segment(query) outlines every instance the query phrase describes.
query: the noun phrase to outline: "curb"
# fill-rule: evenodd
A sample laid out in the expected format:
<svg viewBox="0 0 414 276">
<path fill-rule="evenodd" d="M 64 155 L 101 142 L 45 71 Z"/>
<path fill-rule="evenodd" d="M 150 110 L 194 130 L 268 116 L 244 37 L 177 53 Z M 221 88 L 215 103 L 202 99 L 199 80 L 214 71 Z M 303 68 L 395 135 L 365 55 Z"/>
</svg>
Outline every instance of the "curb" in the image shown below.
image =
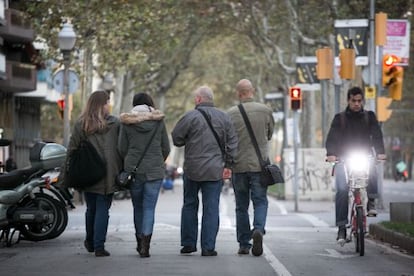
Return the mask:
<svg viewBox="0 0 414 276">
<path fill-rule="evenodd" d="M 369 233 L 372 238 L 384 242 L 388 243 L 394 246 L 397 246 L 409 252 L 414 254 L 414 238 L 412 238 L 402 234 L 388 229 L 379 224 L 370 224 L 369 227 Z"/>
</svg>

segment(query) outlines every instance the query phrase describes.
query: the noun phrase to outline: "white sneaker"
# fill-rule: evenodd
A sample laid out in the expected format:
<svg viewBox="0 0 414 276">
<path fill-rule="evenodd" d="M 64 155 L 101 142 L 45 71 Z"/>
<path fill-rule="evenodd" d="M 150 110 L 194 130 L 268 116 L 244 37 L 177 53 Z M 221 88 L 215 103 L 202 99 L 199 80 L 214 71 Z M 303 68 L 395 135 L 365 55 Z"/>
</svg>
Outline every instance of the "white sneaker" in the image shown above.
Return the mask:
<svg viewBox="0 0 414 276">
<path fill-rule="evenodd" d="M 378 213 L 377 212 L 375 209 L 370 209 L 367 214 L 368 217 L 376 217 Z"/>
</svg>

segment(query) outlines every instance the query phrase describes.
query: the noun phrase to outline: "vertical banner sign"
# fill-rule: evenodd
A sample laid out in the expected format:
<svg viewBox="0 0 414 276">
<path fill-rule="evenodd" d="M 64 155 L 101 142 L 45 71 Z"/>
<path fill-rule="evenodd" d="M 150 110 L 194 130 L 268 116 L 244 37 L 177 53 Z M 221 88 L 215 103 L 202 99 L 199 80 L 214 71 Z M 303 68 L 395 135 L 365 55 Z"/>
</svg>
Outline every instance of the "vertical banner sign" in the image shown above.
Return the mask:
<svg viewBox="0 0 414 276">
<path fill-rule="evenodd" d="M 307 57 L 296 57 L 296 86 L 297 86 L 304 90 L 309 91 L 319 90 L 320 88 L 319 80 L 317 77 L 316 69 L 316 65 L 317 61 L 316 56 L 311 56 Z"/>
<path fill-rule="evenodd" d="M 334 26 L 335 28 L 335 56 L 338 57 L 340 50 L 351 47 L 355 49 L 355 57 L 356 55 L 355 65 L 368 65 L 368 38 L 369 32 L 367 19 L 355 19 L 351 20 L 335 20 Z M 336 58 L 336 64 L 339 64 L 339 59 Z"/>
<path fill-rule="evenodd" d="M 400 58 L 399 65 L 404 66 L 409 66 L 410 38 L 410 23 L 406 20 L 395 20 L 387 19 L 387 41 L 383 48 L 383 52 L 384 56 L 387 54 L 394 55 Z"/>
</svg>

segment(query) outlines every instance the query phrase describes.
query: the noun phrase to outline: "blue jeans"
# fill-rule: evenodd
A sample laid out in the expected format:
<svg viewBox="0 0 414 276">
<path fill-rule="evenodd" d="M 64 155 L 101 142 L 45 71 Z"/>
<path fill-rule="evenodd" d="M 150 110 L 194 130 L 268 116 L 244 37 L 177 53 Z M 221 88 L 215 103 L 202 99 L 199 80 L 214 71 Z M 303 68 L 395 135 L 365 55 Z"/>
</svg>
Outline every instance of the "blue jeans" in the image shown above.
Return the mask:
<svg viewBox="0 0 414 276">
<path fill-rule="evenodd" d="M 244 173 L 233 173 L 232 180 L 236 203 L 236 222 L 237 240 L 241 248 L 248 248 L 252 247 L 250 242 L 253 230 L 259 230 L 263 235 L 265 232 L 265 228 L 268 206 L 267 191 L 267 187 L 263 187 L 260 183 L 260 172 L 246 172 Z M 253 229 L 251 229 L 248 210 L 249 208 L 250 198 L 252 202 L 254 210 Z"/>
<path fill-rule="evenodd" d="M 86 241 L 91 245 L 93 244 L 95 250 L 104 249 L 104 244 L 106 240 L 106 236 L 107 232 L 109 217 L 109 208 L 111 207 L 112 199 L 112 195 L 104 195 L 95 193 L 85 192 L 84 193 L 87 208 L 85 213 L 86 235 Z"/>
<path fill-rule="evenodd" d="M 150 181 L 146 181 L 142 179 L 136 178 L 132 184 L 130 188 L 131 197 L 134 210 L 134 221 L 136 236 L 142 234 L 147 236 L 153 233 L 153 229 L 155 218 L 155 210 L 162 182 L 162 179 Z"/>
<path fill-rule="evenodd" d="M 223 180 L 213 181 L 195 181 L 188 179 L 185 174 L 183 177 L 184 189 L 183 193 L 184 201 L 181 216 L 181 245 L 196 247 L 198 234 L 198 217 L 199 199 L 198 194 L 201 189 L 203 207 L 201 231 L 201 246 L 203 250 L 214 250 L 219 227 L 219 203 L 221 191 L 223 184 Z"/>
<path fill-rule="evenodd" d="M 348 185 L 346 179 L 344 167 L 344 163 L 337 163 L 335 166 L 335 183 L 336 189 L 335 200 L 336 222 L 336 226 L 345 226 L 348 222 L 348 210 L 349 190 Z M 376 170 L 375 163 L 372 163 L 370 167 L 367 190 L 368 198 L 371 199 L 378 197 L 377 176 Z"/>
</svg>

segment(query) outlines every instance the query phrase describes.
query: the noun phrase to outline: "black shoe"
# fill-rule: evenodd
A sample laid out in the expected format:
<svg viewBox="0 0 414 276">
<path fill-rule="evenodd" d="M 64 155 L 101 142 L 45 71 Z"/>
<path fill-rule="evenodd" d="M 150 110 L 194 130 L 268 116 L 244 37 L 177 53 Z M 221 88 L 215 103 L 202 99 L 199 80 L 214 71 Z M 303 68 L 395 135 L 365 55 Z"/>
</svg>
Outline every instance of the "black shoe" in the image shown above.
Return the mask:
<svg viewBox="0 0 414 276">
<path fill-rule="evenodd" d="M 249 248 L 241 247 L 240 247 L 238 251 L 238 254 L 241 255 L 248 255 L 250 250 Z"/>
<path fill-rule="evenodd" d="M 253 231 L 252 238 L 253 239 L 252 254 L 255 256 L 259 256 L 263 254 L 263 234 L 257 229 Z"/>
<path fill-rule="evenodd" d="M 192 246 L 183 246 L 181 250 L 180 251 L 181 254 L 187 254 L 192 253 L 197 251 L 197 248 Z"/>
<path fill-rule="evenodd" d="M 110 253 L 104 249 L 99 249 L 95 251 L 95 256 L 98 257 L 103 257 L 110 256 Z"/>
<path fill-rule="evenodd" d="M 88 252 L 92 253 L 93 251 L 94 253 L 94 247 L 89 244 L 87 240 L 84 241 L 84 246 Z"/>
<path fill-rule="evenodd" d="M 201 256 L 217 256 L 217 251 L 213 250 L 202 250 Z"/>
<path fill-rule="evenodd" d="M 338 231 L 337 238 L 337 242 L 343 246 L 345 244 L 346 240 L 346 230 L 345 226 L 339 226 Z"/>
</svg>

